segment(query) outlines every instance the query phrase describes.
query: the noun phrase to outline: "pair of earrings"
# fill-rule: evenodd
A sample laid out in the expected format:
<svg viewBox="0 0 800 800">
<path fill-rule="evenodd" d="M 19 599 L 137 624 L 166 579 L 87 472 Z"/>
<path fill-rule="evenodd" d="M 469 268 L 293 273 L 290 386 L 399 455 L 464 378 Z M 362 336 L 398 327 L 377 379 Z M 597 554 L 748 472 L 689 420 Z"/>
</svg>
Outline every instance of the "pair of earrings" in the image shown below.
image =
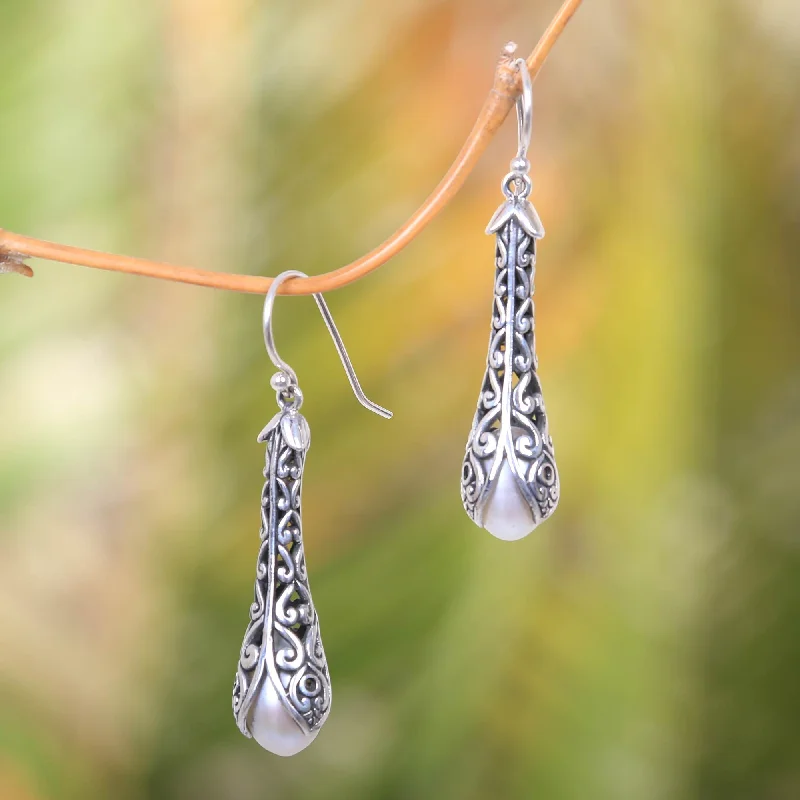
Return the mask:
<svg viewBox="0 0 800 800">
<path fill-rule="evenodd" d="M 271 380 L 280 409 L 257 438 L 267 446 L 261 507 L 261 526 L 254 595 L 233 689 L 233 714 L 241 732 L 275 754 L 289 757 L 311 744 L 331 710 L 331 683 L 316 612 L 310 592 L 302 538 L 301 489 L 303 470 L 310 443 L 310 428 L 299 411 L 303 398 L 295 371 L 281 358 L 275 347 L 271 322 L 275 298 L 281 284 L 290 277 L 306 277 L 303 273 L 291 270 L 276 276 L 264 301 L 263 328 L 267 352 L 278 371 Z M 469 517 L 500 539 L 515 540 L 528 534 L 555 509 L 559 494 L 559 483 L 537 371 L 534 337 L 533 279 L 536 240 L 545 235 L 540 220 L 528 197 L 531 190 L 527 152 L 531 137 L 532 87 L 525 60 L 517 59 L 524 90 L 517 102 L 518 151 L 501 186 L 507 199 L 492 218 L 486 232 L 496 235 L 495 278 L 491 336 L 485 376 L 463 463 L 460 495 Z M 313 295 L 331 335 L 356 397 L 366 408 L 387 419 L 392 414 L 365 396 L 323 296 Z"/>
</svg>

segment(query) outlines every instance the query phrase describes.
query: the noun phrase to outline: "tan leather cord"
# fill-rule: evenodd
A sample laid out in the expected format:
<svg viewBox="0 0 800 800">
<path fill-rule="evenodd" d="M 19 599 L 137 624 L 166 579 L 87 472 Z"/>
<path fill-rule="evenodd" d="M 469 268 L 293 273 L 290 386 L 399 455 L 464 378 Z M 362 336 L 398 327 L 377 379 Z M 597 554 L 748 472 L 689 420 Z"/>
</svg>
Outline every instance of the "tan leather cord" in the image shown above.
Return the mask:
<svg viewBox="0 0 800 800">
<path fill-rule="evenodd" d="M 518 74 L 511 66 L 515 46 L 507 45 L 496 69 L 494 84 L 466 141 L 451 167 L 434 190 L 412 216 L 394 233 L 376 248 L 347 265 L 323 275 L 289 280 L 280 288 L 280 294 L 301 295 L 328 291 L 345 286 L 363 277 L 384 264 L 412 241 L 452 199 L 461 188 L 496 132 L 511 110 L 521 88 Z M 265 295 L 271 283 L 271 278 L 210 271 L 89 250 L 35 239 L 0 229 L 0 271 L 12 271 L 31 276 L 32 272 L 23 259 L 33 257 L 77 265 L 221 289 Z M 532 77 L 538 73 L 556 41 L 583 0 L 565 0 L 561 7 L 527 60 L 528 68 Z"/>
</svg>

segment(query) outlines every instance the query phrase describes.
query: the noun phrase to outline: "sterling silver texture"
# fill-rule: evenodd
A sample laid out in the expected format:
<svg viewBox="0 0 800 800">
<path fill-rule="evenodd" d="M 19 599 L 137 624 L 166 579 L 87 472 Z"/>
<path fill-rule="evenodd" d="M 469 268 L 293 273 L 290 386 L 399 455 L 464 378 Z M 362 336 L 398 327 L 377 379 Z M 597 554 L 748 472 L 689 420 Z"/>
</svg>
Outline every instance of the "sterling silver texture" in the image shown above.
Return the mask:
<svg viewBox="0 0 800 800">
<path fill-rule="evenodd" d="M 251 704 L 265 678 L 269 678 L 279 694 L 285 708 L 303 730 L 310 734 L 324 723 L 330 710 L 331 698 L 330 676 L 320 635 L 318 618 L 310 592 L 302 537 L 301 490 L 303 469 L 310 442 L 308 423 L 291 404 L 275 416 L 258 438 L 267 445 L 264 488 L 261 503 L 261 546 L 258 553 L 254 599 L 250 609 L 250 621 L 244 637 L 233 692 L 233 711 L 239 729 L 249 738 L 248 719 Z"/>
<path fill-rule="evenodd" d="M 331 682 L 320 633 L 319 622 L 309 586 L 302 535 L 301 490 L 304 465 L 310 442 L 310 428 L 299 411 L 303 398 L 295 371 L 277 354 L 272 329 L 272 312 L 279 285 L 290 277 L 306 277 L 303 273 L 290 270 L 276 277 L 265 299 L 263 318 L 264 341 L 270 358 L 279 371 L 270 380 L 280 409 L 257 438 L 267 445 L 261 506 L 260 546 L 257 559 L 254 597 L 239 659 L 232 700 L 234 718 L 241 732 L 279 755 L 292 755 L 311 742 L 331 710 Z M 366 398 L 323 296 L 314 295 L 358 401 L 381 417 L 391 418 L 392 413 Z M 290 717 L 288 721 L 280 710 L 281 706 Z"/>
<path fill-rule="evenodd" d="M 468 438 L 462 472 L 461 494 L 466 513 L 479 525 L 484 525 L 484 513 L 505 464 L 510 468 L 518 491 L 531 512 L 530 531 L 553 512 L 559 500 L 559 480 L 537 368 L 535 349 L 533 289 L 537 240 L 545 235 L 537 213 L 528 199 L 531 189 L 527 156 L 531 126 L 532 97 L 530 79 L 523 59 L 517 62 L 523 78 L 523 93 L 517 103 L 519 150 L 501 186 L 507 199 L 494 215 L 487 228 L 487 233 L 496 235 L 495 275 L 492 325 L 486 371 L 472 427 Z"/>
</svg>

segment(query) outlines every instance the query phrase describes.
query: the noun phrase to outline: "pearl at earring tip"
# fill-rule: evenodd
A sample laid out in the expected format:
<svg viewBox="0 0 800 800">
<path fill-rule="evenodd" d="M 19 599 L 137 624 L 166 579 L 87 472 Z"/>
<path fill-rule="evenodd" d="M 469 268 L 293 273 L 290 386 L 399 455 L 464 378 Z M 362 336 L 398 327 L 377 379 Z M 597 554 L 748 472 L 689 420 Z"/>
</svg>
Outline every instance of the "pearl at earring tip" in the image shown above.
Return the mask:
<svg viewBox="0 0 800 800">
<path fill-rule="evenodd" d="M 508 461 L 504 460 L 490 494 L 483 505 L 482 526 L 494 536 L 504 541 L 514 541 L 523 538 L 533 531 L 537 524 L 530 508 L 519 487 L 511 466 Z"/>
<path fill-rule="evenodd" d="M 261 747 L 276 755 L 287 757 L 299 753 L 311 744 L 317 736 L 319 729 L 309 732 L 304 731 L 285 707 L 268 674 L 265 673 L 256 697 L 251 706 L 248 716 L 248 730 Z"/>
</svg>

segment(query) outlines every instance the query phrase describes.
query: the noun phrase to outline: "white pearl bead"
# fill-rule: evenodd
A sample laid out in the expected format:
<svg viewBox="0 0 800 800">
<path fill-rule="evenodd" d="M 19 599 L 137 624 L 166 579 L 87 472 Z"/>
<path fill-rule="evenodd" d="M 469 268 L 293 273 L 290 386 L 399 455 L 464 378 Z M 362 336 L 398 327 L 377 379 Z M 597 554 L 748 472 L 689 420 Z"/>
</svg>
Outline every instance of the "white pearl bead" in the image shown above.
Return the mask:
<svg viewBox="0 0 800 800">
<path fill-rule="evenodd" d="M 269 675 L 265 672 L 257 696 L 251 706 L 248 718 L 248 728 L 253 737 L 263 748 L 279 756 L 291 756 L 305 749 L 317 736 L 319 729 L 307 734 L 285 708 L 279 695 L 275 689 Z"/>
<path fill-rule="evenodd" d="M 482 522 L 484 528 L 497 538 L 508 541 L 518 540 L 529 534 L 536 526 L 536 522 L 529 506 L 519 488 L 512 469 L 507 460 L 504 460 L 494 486 L 484 505 Z"/>
</svg>

